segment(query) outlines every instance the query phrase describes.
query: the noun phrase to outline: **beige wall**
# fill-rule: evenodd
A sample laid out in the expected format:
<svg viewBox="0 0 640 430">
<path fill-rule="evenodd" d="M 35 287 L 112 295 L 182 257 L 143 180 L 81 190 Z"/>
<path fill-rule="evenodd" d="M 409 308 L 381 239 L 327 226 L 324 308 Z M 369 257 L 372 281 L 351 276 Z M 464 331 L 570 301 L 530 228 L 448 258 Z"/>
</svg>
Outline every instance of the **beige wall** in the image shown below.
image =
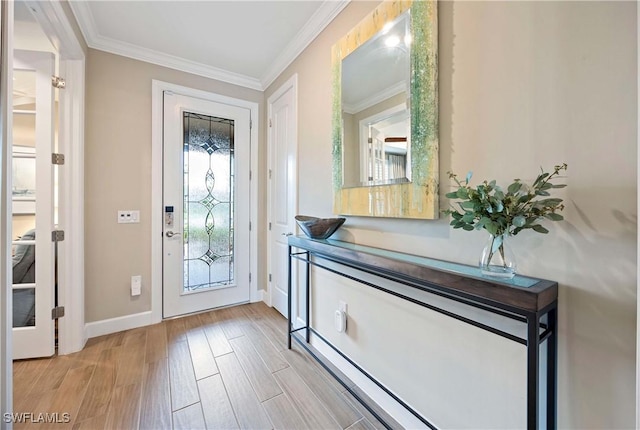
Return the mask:
<svg viewBox="0 0 640 430">
<path fill-rule="evenodd" d="M 463 174 L 472 169 L 477 180 L 496 178 L 502 184 L 516 177 L 531 181 L 541 167 L 568 162 L 567 187 L 560 195 L 566 200 L 565 222 L 548 225 L 550 235 L 523 232 L 512 240 L 522 273 L 559 281 L 559 427 L 564 428 L 633 428 L 635 424 L 635 367 L 637 188 L 637 40 L 636 3 L 628 2 L 440 2 L 439 19 L 440 134 L 441 200 L 450 187 L 447 170 Z M 314 295 L 314 324 L 400 392 L 440 425 L 465 427 L 489 421 L 492 428 L 523 425 L 522 353 L 509 342 L 478 343 L 483 335 L 425 311 L 355 287 L 352 283 L 325 281 L 322 290 Z M 374 7 L 376 3 L 352 2 L 264 94 L 268 97 L 295 72 L 299 77 L 299 213 L 331 216 L 331 98 L 330 47 Z M 358 243 L 475 265 L 485 238 L 484 232 L 451 231 L 447 219 L 428 221 L 349 218 L 337 236 Z M 509 411 L 492 420 L 468 402 L 478 421 L 464 423 L 470 414 L 452 410 L 458 384 L 464 384 L 463 402 L 481 399 L 491 411 L 505 401 Z M 338 335 L 329 325 L 338 299 L 348 299 L 351 326 L 349 335 Z M 440 409 L 424 403 L 422 397 L 430 397 Z M 430 375 L 428 368 L 437 368 L 438 375 Z M 428 393 L 442 393 L 440 400 Z"/>
<path fill-rule="evenodd" d="M 151 119 L 152 79 L 158 80 L 259 103 L 262 111 L 264 102 L 263 93 L 221 82 L 90 49 L 87 60 L 86 81 L 85 190 L 85 285 L 85 305 L 86 323 L 151 310 L 150 282 L 151 264 Z M 116 224 L 117 210 L 140 210 L 141 223 L 137 224 Z M 130 279 L 131 275 L 142 275 L 143 284 L 141 297 L 130 297 Z"/>
</svg>

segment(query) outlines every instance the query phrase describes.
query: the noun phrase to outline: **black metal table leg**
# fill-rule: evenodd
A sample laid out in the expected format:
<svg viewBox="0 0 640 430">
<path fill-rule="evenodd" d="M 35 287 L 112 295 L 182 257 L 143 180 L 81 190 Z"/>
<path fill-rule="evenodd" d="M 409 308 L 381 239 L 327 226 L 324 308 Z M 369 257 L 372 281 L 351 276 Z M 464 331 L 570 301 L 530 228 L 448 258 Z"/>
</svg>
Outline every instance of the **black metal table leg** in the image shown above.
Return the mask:
<svg viewBox="0 0 640 430">
<path fill-rule="evenodd" d="M 309 343 L 310 341 L 310 274 L 311 266 L 309 262 L 310 260 L 310 255 L 307 251 L 306 256 L 307 265 L 306 263 L 306 324 L 306 342 Z"/>
<path fill-rule="evenodd" d="M 292 247 L 288 245 L 288 297 L 287 295 L 288 303 L 288 310 L 287 314 L 288 322 L 288 349 L 291 349 L 292 333 L 293 328 L 292 321 L 292 259 L 291 255 L 292 251 Z"/>
<path fill-rule="evenodd" d="M 548 326 L 551 333 L 547 341 L 547 430 L 555 430 L 557 427 L 557 346 L 558 342 L 557 329 L 557 305 L 548 312 Z"/>
<path fill-rule="evenodd" d="M 539 343 L 540 335 L 539 331 L 540 327 L 540 316 L 537 312 L 527 315 L 527 430 L 538 430 L 539 392 Z"/>
</svg>

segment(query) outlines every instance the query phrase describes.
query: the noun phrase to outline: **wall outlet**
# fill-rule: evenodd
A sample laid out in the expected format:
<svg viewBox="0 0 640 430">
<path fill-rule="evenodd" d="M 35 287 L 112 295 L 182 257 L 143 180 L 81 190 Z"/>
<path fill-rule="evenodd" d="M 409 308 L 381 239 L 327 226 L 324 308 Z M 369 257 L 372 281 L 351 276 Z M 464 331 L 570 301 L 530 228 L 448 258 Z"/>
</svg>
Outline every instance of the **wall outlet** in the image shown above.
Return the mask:
<svg viewBox="0 0 640 430">
<path fill-rule="evenodd" d="M 117 223 L 139 223 L 140 217 L 140 210 L 119 210 L 117 213 Z"/>
<path fill-rule="evenodd" d="M 141 275 L 135 275 L 131 277 L 131 295 L 133 296 L 137 296 L 141 295 L 141 279 L 142 281 Z"/>
</svg>

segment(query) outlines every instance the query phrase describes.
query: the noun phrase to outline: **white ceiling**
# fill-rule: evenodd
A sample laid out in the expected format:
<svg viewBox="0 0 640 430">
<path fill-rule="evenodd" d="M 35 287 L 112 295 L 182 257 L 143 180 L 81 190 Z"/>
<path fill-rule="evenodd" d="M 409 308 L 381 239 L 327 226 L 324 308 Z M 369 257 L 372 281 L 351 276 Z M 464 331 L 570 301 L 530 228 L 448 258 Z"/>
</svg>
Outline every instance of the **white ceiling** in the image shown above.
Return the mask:
<svg viewBox="0 0 640 430">
<path fill-rule="evenodd" d="M 114 1 L 72 0 L 70 4 L 89 47 L 260 90 L 264 90 L 311 42 L 347 4 L 350 0 L 246 1 L 215 0 L 199 1 L 176 0 Z"/>
</svg>

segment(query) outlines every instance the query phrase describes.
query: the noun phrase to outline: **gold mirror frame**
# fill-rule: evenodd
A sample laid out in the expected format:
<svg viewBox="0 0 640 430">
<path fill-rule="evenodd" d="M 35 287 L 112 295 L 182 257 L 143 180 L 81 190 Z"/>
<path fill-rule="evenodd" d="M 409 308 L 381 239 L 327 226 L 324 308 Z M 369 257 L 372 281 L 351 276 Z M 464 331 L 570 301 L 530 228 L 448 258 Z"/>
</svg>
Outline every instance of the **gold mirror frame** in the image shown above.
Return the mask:
<svg viewBox="0 0 640 430">
<path fill-rule="evenodd" d="M 438 193 L 438 131 L 437 2 L 433 0 L 397 0 L 384 2 L 332 47 L 333 99 L 333 116 L 332 120 L 334 208 L 334 214 L 360 216 L 400 218 L 435 219 L 439 216 Z M 410 95 L 412 174 L 411 182 L 398 184 L 343 188 L 343 136 L 341 76 L 343 59 L 383 29 L 385 24 L 393 21 L 406 11 L 410 11 L 412 42 L 411 50 Z"/>
</svg>

